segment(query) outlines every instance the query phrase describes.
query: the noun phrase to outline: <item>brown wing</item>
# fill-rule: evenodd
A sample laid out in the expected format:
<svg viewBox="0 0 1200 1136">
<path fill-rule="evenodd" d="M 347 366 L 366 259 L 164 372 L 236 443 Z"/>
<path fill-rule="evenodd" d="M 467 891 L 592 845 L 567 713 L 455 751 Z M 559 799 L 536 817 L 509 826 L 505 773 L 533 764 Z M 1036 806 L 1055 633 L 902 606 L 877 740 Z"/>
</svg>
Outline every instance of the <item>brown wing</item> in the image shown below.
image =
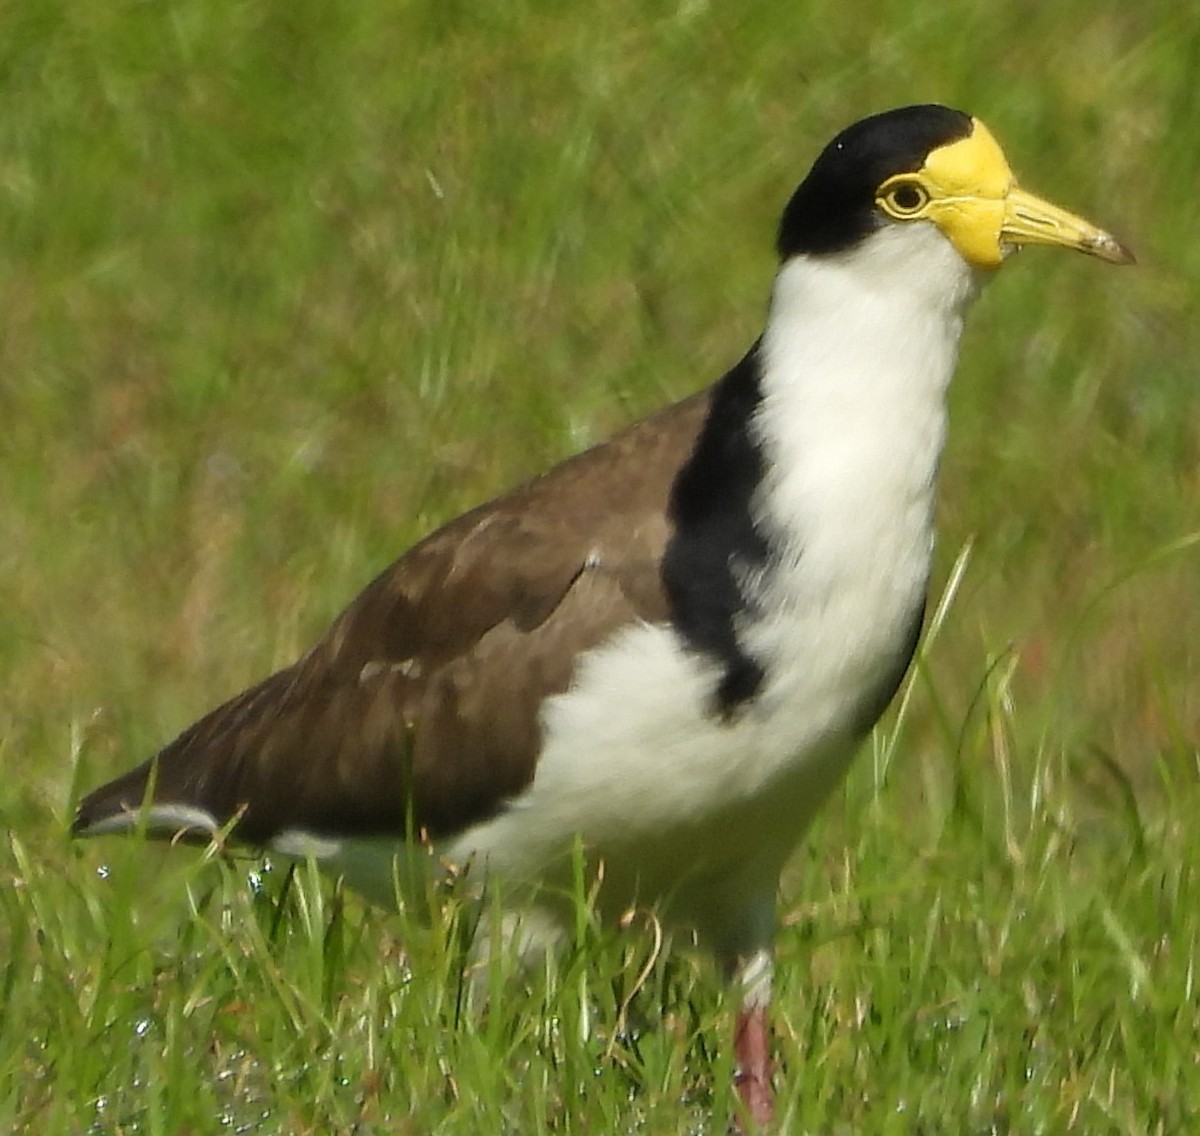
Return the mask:
<svg viewBox="0 0 1200 1136">
<path fill-rule="evenodd" d="M 631 621 L 667 618 L 659 567 L 669 532 L 666 511 L 671 482 L 695 443 L 708 402 L 704 393 L 667 409 L 509 494 L 462 516 L 422 541 L 372 582 L 303 659 L 212 711 L 143 765 L 88 796 L 80 805 L 74 829 L 83 834 L 142 804 L 153 766 L 155 802 L 201 809 L 222 824 L 240 814 L 237 835 L 259 844 L 284 829 L 368 835 L 422 830 L 435 839 L 488 817 L 531 781 L 541 744 L 538 715 L 543 697 L 568 687 L 577 656 Z"/>
</svg>

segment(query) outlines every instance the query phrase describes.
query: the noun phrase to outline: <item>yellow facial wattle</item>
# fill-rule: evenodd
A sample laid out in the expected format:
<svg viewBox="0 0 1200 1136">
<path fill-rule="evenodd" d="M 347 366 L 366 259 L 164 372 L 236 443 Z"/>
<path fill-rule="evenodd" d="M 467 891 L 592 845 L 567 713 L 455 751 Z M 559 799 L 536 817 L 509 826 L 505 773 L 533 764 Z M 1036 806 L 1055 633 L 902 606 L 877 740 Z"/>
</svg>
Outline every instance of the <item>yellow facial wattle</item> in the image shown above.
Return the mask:
<svg viewBox="0 0 1200 1136">
<path fill-rule="evenodd" d="M 885 213 L 899 221 L 927 219 L 939 227 L 967 262 L 981 269 L 996 269 L 1013 250 L 1025 244 L 1043 244 L 1075 249 L 1114 263 L 1133 263 L 1133 255 L 1116 238 L 1086 220 L 1020 189 L 999 145 L 982 122 L 973 118 L 971 132 L 964 138 L 932 150 L 919 170 L 889 178 L 878 189 L 875 202 Z"/>
</svg>

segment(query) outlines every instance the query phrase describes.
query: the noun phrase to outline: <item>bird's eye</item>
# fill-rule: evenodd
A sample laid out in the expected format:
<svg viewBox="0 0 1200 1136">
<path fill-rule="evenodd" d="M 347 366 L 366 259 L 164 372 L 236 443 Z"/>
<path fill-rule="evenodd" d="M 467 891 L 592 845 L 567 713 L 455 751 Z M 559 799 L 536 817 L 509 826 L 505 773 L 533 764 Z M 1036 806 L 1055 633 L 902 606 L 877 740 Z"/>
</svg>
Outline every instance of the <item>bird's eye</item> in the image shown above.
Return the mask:
<svg viewBox="0 0 1200 1136">
<path fill-rule="evenodd" d="M 889 189 L 881 196 L 880 203 L 887 212 L 896 217 L 908 217 L 919 213 L 929 201 L 929 195 L 922 186 L 914 182 L 900 182 Z"/>
</svg>

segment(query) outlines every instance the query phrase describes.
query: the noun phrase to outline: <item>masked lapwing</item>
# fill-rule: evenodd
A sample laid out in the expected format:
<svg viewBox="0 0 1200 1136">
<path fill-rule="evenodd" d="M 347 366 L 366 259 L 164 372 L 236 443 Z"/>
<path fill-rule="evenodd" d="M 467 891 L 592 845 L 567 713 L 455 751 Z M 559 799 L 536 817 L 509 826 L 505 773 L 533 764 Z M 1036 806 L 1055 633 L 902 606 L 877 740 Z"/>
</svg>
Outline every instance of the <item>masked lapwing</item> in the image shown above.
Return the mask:
<svg viewBox="0 0 1200 1136">
<path fill-rule="evenodd" d="M 375 578 L 303 658 L 211 711 L 145 763 L 85 797 L 72 830 L 88 836 L 137 828 L 161 836 L 218 833 L 290 857 L 313 857 L 373 899 L 393 902 L 396 856 L 419 842 L 432 872 L 470 864 L 536 906 L 539 950 L 551 939 L 581 851 L 602 876 L 595 903 L 614 920 L 633 905 L 653 905 L 663 923 L 708 945 L 737 985 L 741 1003 L 735 1040 L 739 1091 L 748 1115 L 765 1122 L 773 1112 L 768 1024 L 777 889 L 783 865 L 905 676 L 921 630 L 934 535 L 935 478 L 946 428 L 946 399 L 966 310 L 981 285 L 1021 245 L 1073 248 L 1119 265 L 1133 258 L 1109 233 L 1020 189 L 998 145 L 979 119 L 939 105 L 894 109 L 853 124 L 826 146 L 784 210 L 778 232 L 779 264 L 762 333 L 743 357 L 712 385 L 433 532 Z"/>
</svg>

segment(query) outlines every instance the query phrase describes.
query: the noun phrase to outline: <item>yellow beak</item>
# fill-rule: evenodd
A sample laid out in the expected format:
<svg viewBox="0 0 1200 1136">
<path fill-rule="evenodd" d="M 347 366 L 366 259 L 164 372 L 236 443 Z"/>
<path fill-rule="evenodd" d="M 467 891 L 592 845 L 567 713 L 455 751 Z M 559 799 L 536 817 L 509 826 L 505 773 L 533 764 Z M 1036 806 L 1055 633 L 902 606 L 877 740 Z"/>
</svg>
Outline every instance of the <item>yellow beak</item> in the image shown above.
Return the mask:
<svg viewBox="0 0 1200 1136">
<path fill-rule="evenodd" d="M 1049 245 L 1075 249 L 1115 264 L 1128 264 L 1136 262 L 1132 252 L 1112 235 L 1080 217 L 1022 190 L 1013 184 L 1004 196 L 1004 211 L 1000 234 L 1000 243 L 1016 246 L 1031 244 Z"/>
</svg>

